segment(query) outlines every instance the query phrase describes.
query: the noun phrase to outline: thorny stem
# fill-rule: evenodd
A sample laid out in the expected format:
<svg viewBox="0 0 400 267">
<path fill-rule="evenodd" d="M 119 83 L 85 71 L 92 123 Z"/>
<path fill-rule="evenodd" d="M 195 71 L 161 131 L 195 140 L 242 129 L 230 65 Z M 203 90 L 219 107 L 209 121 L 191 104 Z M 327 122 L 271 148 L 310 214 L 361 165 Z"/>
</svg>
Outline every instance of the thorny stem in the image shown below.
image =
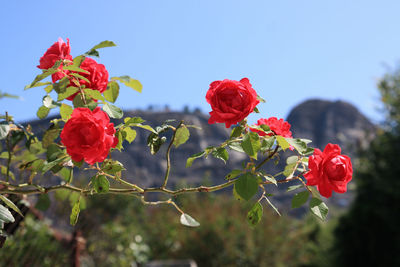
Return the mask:
<svg viewBox="0 0 400 267">
<path fill-rule="evenodd" d="M 255 170 L 257 170 L 263 166 L 261 165 L 263 165 L 267 162 L 274 157 L 277 152 L 279 148 L 278 144 L 275 149 L 272 153 L 268 155 L 268 157 L 258 164 L 255 168 Z"/>
<path fill-rule="evenodd" d="M 143 204 L 148 205 L 153 205 L 166 204 L 170 204 L 174 206 L 180 213 L 184 214 L 184 213 L 175 202 L 171 199 L 160 201 L 146 201 L 144 198 L 144 196 L 140 196 L 140 199 Z"/>
<path fill-rule="evenodd" d="M 8 183 L 9 179 L 10 165 L 11 164 L 12 154 L 10 143 L 10 133 L 8 133 L 6 140 L 6 144 L 8 152 L 7 166 L 6 175 L 6 180 Z M 7 110 L 5 114 L 6 118 L 6 121 L 8 124 L 9 120 L 8 113 Z"/>
<path fill-rule="evenodd" d="M 179 128 L 183 125 L 183 119 L 174 130 L 173 128 L 174 132 L 170 142 L 166 152 L 166 156 L 167 166 L 165 175 L 163 184 L 161 188 L 165 188 L 167 184 L 170 172 L 171 167 L 170 156 L 170 152 L 175 139 L 176 133 Z"/>
</svg>

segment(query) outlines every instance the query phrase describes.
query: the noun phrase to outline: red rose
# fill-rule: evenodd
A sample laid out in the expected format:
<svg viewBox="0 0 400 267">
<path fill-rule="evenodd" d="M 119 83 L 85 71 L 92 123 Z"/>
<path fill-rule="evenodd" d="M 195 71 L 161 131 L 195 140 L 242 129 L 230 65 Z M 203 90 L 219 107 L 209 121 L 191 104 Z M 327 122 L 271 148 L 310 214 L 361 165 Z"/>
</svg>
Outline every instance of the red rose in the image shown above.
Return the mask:
<svg viewBox="0 0 400 267">
<path fill-rule="evenodd" d="M 107 88 L 108 80 L 109 76 L 108 72 L 103 64 L 97 63 L 94 59 L 90 58 L 85 58 L 85 60 L 81 63 L 80 68 L 85 70 L 90 73 L 78 73 L 89 80 L 89 84 L 86 80 L 79 80 L 80 85 L 90 89 L 99 91 L 100 93 L 104 92 Z M 67 75 L 61 72 L 58 72 L 52 75 L 53 83 Z M 73 100 L 77 93 L 67 98 L 69 100 Z M 77 86 L 71 81 L 69 87 L 70 86 Z M 66 74 L 70 73 L 70 71 L 64 71 Z"/>
<path fill-rule="evenodd" d="M 328 198 L 332 195 L 332 190 L 339 193 L 343 193 L 347 191 L 347 184 L 352 178 L 352 166 L 350 158 L 345 155 L 341 155 L 341 150 L 339 146 L 335 144 L 328 144 L 322 153 L 319 149 L 315 149 L 314 153 L 309 159 L 309 169 L 311 170 L 304 175 L 307 181 L 307 185 L 317 185 L 317 188 L 321 195 Z"/>
<path fill-rule="evenodd" d="M 231 80 L 226 79 L 222 81 L 216 81 L 212 82 L 206 96 L 207 102 L 211 105 L 212 111 L 209 113 L 210 117 L 208 121 L 209 124 L 216 123 L 225 123 L 227 129 L 233 124 L 236 124 L 246 118 L 254 109 L 259 102 L 256 91 L 252 87 L 248 79 L 244 78 L 239 81 Z"/>
<path fill-rule="evenodd" d="M 115 147 L 118 143 L 118 138 L 114 136 L 116 131 L 107 114 L 98 107 L 92 111 L 87 108 L 75 108 L 70 118 L 66 123 L 61 133 L 61 142 L 66 146 L 67 152 L 75 162 L 83 160 L 89 164 L 93 164 L 96 162 L 102 162 L 108 155 L 111 148 Z"/>
<path fill-rule="evenodd" d="M 276 117 L 271 117 L 267 119 L 263 118 L 259 119 L 255 125 L 259 126 L 261 125 L 265 125 L 269 126 L 269 127 L 274 134 L 278 135 L 288 138 L 292 138 L 292 134 L 290 130 L 291 125 L 287 122 L 282 119 L 282 118 L 278 120 Z M 261 136 L 263 136 L 267 135 L 267 133 L 264 132 L 254 128 L 249 127 L 251 131 L 256 132 Z M 268 134 L 269 135 L 272 136 L 273 134 L 272 133 Z"/>
<path fill-rule="evenodd" d="M 108 72 L 105 66 L 96 62 L 96 60 L 87 57 L 80 66 L 80 68 L 85 70 L 90 73 L 84 73 L 82 72 L 78 73 L 90 81 L 88 82 L 84 80 L 79 80 L 80 85 L 90 89 L 99 91 L 100 93 L 104 92 L 107 88 L 108 80 Z M 51 77 L 52 77 L 53 83 L 59 80 L 66 75 L 74 71 L 64 71 L 66 74 L 59 72 L 54 73 Z M 66 98 L 69 100 L 73 100 L 78 93 L 76 93 Z M 71 80 L 69 86 L 76 86 Z"/>
<path fill-rule="evenodd" d="M 37 67 L 41 69 L 47 69 L 52 68 L 56 61 L 61 60 L 67 59 L 68 60 L 72 60 L 72 56 L 70 54 L 70 49 L 69 40 L 67 37 L 67 43 L 66 43 L 61 39 L 63 38 L 59 38 L 58 41 L 53 44 L 45 53 L 40 59 L 40 63 Z"/>
</svg>

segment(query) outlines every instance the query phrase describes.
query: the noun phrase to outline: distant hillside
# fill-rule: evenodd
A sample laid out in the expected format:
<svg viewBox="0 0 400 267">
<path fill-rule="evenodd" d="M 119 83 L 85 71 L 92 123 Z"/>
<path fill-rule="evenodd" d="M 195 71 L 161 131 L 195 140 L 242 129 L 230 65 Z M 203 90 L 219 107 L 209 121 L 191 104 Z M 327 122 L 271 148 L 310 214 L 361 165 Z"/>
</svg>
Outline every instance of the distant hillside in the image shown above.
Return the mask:
<svg viewBox="0 0 400 267">
<path fill-rule="evenodd" d="M 287 119 L 292 126 L 292 131 L 295 136 L 306 138 L 313 140 L 312 146 L 322 149 L 329 143 L 340 144 L 344 152 L 353 155 L 357 148 L 362 145 L 366 145 L 375 131 L 375 126 L 362 114 L 358 110 L 358 109 L 349 103 L 342 101 L 330 101 L 314 99 L 303 102 L 292 109 Z"/>
</svg>

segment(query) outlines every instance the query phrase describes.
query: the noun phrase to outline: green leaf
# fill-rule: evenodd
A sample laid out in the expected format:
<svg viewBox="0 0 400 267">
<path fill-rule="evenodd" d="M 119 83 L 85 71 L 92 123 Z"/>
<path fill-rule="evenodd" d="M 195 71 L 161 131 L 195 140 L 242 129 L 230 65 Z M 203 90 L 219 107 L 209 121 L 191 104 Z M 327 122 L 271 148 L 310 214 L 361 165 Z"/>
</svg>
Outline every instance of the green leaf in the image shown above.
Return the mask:
<svg viewBox="0 0 400 267">
<path fill-rule="evenodd" d="M 304 186 L 302 185 L 292 185 L 294 186 L 289 186 L 287 190 L 285 191 L 288 192 L 293 191 L 302 187 Z"/>
<path fill-rule="evenodd" d="M 91 98 L 93 99 L 100 100 L 104 101 L 105 99 L 98 90 L 86 89 L 84 89 L 85 96 L 86 95 L 87 95 Z"/>
<path fill-rule="evenodd" d="M 0 224 L 3 220 L 4 223 L 11 223 L 15 221 L 14 217 L 13 216 L 9 210 L 7 208 L 0 204 Z"/>
<path fill-rule="evenodd" d="M 10 208 L 12 209 L 23 217 L 24 217 L 22 213 L 18 207 L 10 200 L 9 199 L 2 195 L 0 195 L 0 199 Z"/>
<path fill-rule="evenodd" d="M 44 166 L 42 167 L 42 171 L 43 173 L 48 171 L 54 167 L 61 163 L 66 159 L 64 158 L 60 158 L 53 161 L 49 162 L 44 162 Z"/>
<path fill-rule="evenodd" d="M 322 200 L 316 198 L 312 198 L 309 204 L 311 212 L 317 217 L 323 221 L 326 220 L 328 213 L 328 208 L 324 202 L 322 202 Z"/>
<path fill-rule="evenodd" d="M 62 79 L 57 82 L 53 84 L 53 89 L 59 94 L 64 92 L 69 85 L 70 84 L 70 80 L 68 76 L 64 76 Z"/>
<path fill-rule="evenodd" d="M 89 51 L 92 50 L 96 50 L 101 48 L 112 47 L 116 46 L 116 44 L 115 43 L 111 41 L 110 41 L 107 40 L 103 41 L 91 48 Z"/>
<path fill-rule="evenodd" d="M 137 134 L 135 130 L 134 130 L 129 127 L 126 128 L 125 127 L 123 131 L 127 134 L 126 135 L 125 139 L 130 143 L 131 143 L 135 140 L 136 136 L 136 134 Z"/>
<path fill-rule="evenodd" d="M 73 227 L 77 222 L 79 217 L 80 209 L 80 197 L 77 202 L 75 202 L 74 206 L 73 204 L 72 210 L 70 216 L 70 223 Z"/>
<path fill-rule="evenodd" d="M 77 66 L 79 67 L 83 61 L 84 61 L 85 57 L 84 55 L 82 55 L 75 57 L 73 60 L 73 65 Z"/>
<path fill-rule="evenodd" d="M 118 83 L 114 81 L 110 81 L 107 85 L 107 90 L 103 92 L 105 99 L 110 102 L 114 103 L 117 99 L 119 95 L 119 87 Z"/>
<path fill-rule="evenodd" d="M 49 82 L 39 82 L 35 83 L 32 87 L 31 85 L 26 85 L 24 88 L 24 90 L 30 89 L 31 88 L 38 87 L 46 85 L 50 85 L 53 83 Z"/>
<path fill-rule="evenodd" d="M 263 212 L 263 208 L 261 204 L 258 201 L 251 209 L 248 213 L 247 216 L 247 222 L 252 226 L 254 226 L 258 224 L 261 220 Z"/>
<path fill-rule="evenodd" d="M 114 160 L 108 160 L 104 162 L 103 163 L 101 169 L 106 173 L 113 175 L 118 173 L 126 169 L 122 166 L 124 165 L 118 161 Z"/>
<path fill-rule="evenodd" d="M 307 144 L 303 141 L 301 139 L 285 138 L 287 142 L 297 150 L 300 154 L 304 154 L 307 150 Z"/>
<path fill-rule="evenodd" d="M 242 132 L 243 128 L 242 126 L 236 126 L 238 127 L 234 127 L 231 132 L 230 137 L 231 138 L 235 138 L 240 136 Z"/>
<path fill-rule="evenodd" d="M 280 147 L 281 146 L 282 149 L 285 150 L 289 148 L 290 148 L 290 144 L 288 142 L 284 137 L 278 135 L 277 134 L 276 139 L 278 143 Z"/>
<path fill-rule="evenodd" d="M 257 96 L 257 100 L 258 100 L 263 103 L 267 103 L 265 102 L 267 101 L 258 95 Z"/>
<path fill-rule="evenodd" d="M 268 138 L 266 138 L 264 137 L 262 141 L 262 142 L 261 146 L 260 151 L 264 153 L 267 151 L 271 149 L 275 142 L 275 138 L 276 137 L 272 136 Z"/>
<path fill-rule="evenodd" d="M 51 84 L 47 86 L 43 89 L 46 91 L 46 93 L 50 93 L 53 89 L 53 84 Z"/>
<path fill-rule="evenodd" d="M 310 194 L 308 191 L 303 191 L 294 195 L 292 199 L 292 208 L 298 208 L 307 202 L 308 199 Z"/>
<path fill-rule="evenodd" d="M 64 167 L 56 174 L 59 176 L 66 182 L 69 183 L 71 183 L 73 179 L 73 170 L 72 168 L 68 168 Z"/>
<path fill-rule="evenodd" d="M 111 104 L 107 103 L 105 103 L 103 107 L 103 109 L 111 118 L 120 119 L 123 117 L 123 111 L 119 108 Z"/>
<path fill-rule="evenodd" d="M 276 180 L 273 176 L 267 175 L 263 175 L 264 178 L 268 181 L 272 183 L 277 186 L 278 185 Z"/>
<path fill-rule="evenodd" d="M 46 118 L 50 110 L 50 109 L 44 106 L 41 106 L 38 110 L 36 114 L 38 118 L 42 119 Z"/>
<path fill-rule="evenodd" d="M 228 147 L 233 150 L 238 152 L 245 153 L 245 151 L 244 151 L 240 142 L 232 142 L 228 144 Z"/>
<path fill-rule="evenodd" d="M 234 187 L 239 196 L 248 201 L 249 200 L 257 193 L 258 189 L 258 185 L 257 180 L 255 176 L 249 173 L 246 173 L 238 178 L 235 183 Z"/>
<path fill-rule="evenodd" d="M 67 120 L 71 117 L 73 110 L 73 108 L 69 105 L 62 103 L 64 104 L 61 104 L 60 110 L 60 114 L 63 120 Z"/>
<path fill-rule="evenodd" d="M 183 125 L 177 129 L 175 134 L 175 138 L 173 144 L 175 145 L 175 149 L 176 148 L 185 143 L 189 139 L 190 133 L 186 126 L 184 125 Z"/>
<path fill-rule="evenodd" d="M 194 154 L 188 158 L 186 164 L 186 168 L 191 167 L 193 163 L 193 162 L 195 159 L 203 157 L 206 153 L 207 152 L 204 151 Z"/>
<path fill-rule="evenodd" d="M 67 70 L 74 71 L 82 73 L 89 74 L 90 72 L 86 70 L 82 69 L 75 65 L 66 65 L 68 66 L 63 66 L 63 70 Z"/>
<path fill-rule="evenodd" d="M 42 211 L 46 211 L 50 206 L 51 202 L 49 197 L 48 194 L 41 194 L 38 199 L 38 200 L 35 205 L 35 208 Z"/>
<path fill-rule="evenodd" d="M 10 128 L 9 124 L 1 123 L 0 124 L 0 140 L 5 139 L 7 136 L 10 130 Z"/>
<path fill-rule="evenodd" d="M 183 212 L 180 218 L 180 223 L 186 226 L 192 227 L 196 227 L 200 226 L 200 223 L 198 222 L 193 218 L 189 215 L 184 213 Z"/>
<path fill-rule="evenodd" d="M 246 153 L 250 157 L 256 159 L 257 159 L 257 154 L 261 147 L 261 143 L 258 134 L 253 132 L 250 132 L 245 135 L 245 136 L 242 143 L 241 142 L 241 146 Z"/>
<path fill-rule="evenodd" d="M 153 133 L 157 134 L 157 133 L 152 127 L 148 125 L 136 124 L 137 125 L 133 125 L 133 126 L 145 129 L 152 132 Z"/>
<path fill-rule="evenodd" d="M 241 175 L 243 171 L 238 169 L 235 169 L 233 170 L 228 174 L 224 177 L 228 180 L 233 179 L 240 175 L 240 173 Z"/>
<path fill-rule="evenodd" d="M 220 159 L 226 163 L 226 162 L 229 158 L 229 155 L 226 149 L 222 147 L 219 147 L 212 151 L 212 154 L 215 158 Z"/>
<path fill-rule="evenodd" d="M 130 77 L 125 75 L 125 76 L 116 77 L 112 77 L 111 80 L 114 81 L 116 80 L 133 89 L 141 93 L 142 91 L 142 84 L 137 80 L 133 79 Z"/>
<path fill-rule="evenodd" d="M 102 175 L 97 176 L 93 177 L 92 182 L 94 188 L 97 193 L 106 193 L 110 190 L 109 189 L 110 184 L 106 176 Z"/>
<path fill-rule="evenodd" d="M 143 119 L 139 117 L 135 117 L 131 118 L 130 117 L 126 117 L 124 120 L 124 122 L 126 125 L 127 126 L 131 124 L 139 124 L 145 122 L 145 120 L 143 120 Z"/>
<path fill-rule="evenodd" d="M 293 172 L 294 173 L 296 165 L 296 163 L 294 163 L 286 165 L 284 171 L 283 170 L 283 175 L 286 177 L 290 176 Z"/>
<path fill-rule="evenodd" d="M 73 76 L 79 79 L 79 80 L 83 80 L 88 83 L 90 83 L 90 81 L 85 77 L 77 73 L 69 73 L 70 76 Z"/>
<path fill-rule="evenodd" d="M 61 129 L 53 128 L 46 131 L 43 136 L 42 143 L 43 148 L 46 148 L 50 146 L 59 135 L 61 131 Z"/>
<path fill-rule="evenodd" d="M 287 165 L 298 163 L 296 162 L 300 159 L 299 158 L 298 156 L 291 156 L 286 159 L 286 164 L 289 164 Z"/>
<path fill-rule="evenodd" d="M 55 143 L 51 143 L 49 144 L 48 144 L 46 148 L 47 148 L 46 155 L 48 163 L 49 162 L 53 161 L 57 159 L 59 155 L 63 154 L 63 152 L 61 148 L 56 144 Z M 43 147 L 43 142 L 42 145 Z"/>
<path fill-rule="evenodd" d="M 317 189 L 313 186 L 307 186 L 308 189 L 311 190 L 312 196 L 314 198 L 320 199 L 321 201 L 321 197 L 320 194 Z"/>
<path fill-rule="evenodd" d="M 36 84 L 40 81 L 53 74 L 57 72 L 58 71 L 57 68 L 54 68 L 55 66 L 54 67 L 49 69 L 45 71 L 41 74 L 37 75 L 34 80 L 29 86 L 25 86 L 25 90 L 31 88 L 36 87 Z M 40 86 L 44 84 L 39 85 Z"/>
<path fill-rule="evenodd" d="M 58 94 L 58 96 L 57 101 L 61 101 L 73 95 L 79 91 L 79 88 L 71 86 L 69 87 L 67 87 L 64 92 Z"/>
</svg>

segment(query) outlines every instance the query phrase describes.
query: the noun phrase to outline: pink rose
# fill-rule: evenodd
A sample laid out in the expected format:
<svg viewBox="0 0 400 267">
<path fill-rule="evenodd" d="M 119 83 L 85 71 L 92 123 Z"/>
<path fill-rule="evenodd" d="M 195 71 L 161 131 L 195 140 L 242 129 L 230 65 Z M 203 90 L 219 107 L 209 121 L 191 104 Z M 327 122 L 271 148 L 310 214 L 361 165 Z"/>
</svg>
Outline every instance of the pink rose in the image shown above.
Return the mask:
<svg viewBox="0 0 400 267">
<path fill-rule="evenodd" d="M 226 79 L 222 81 L 216 81 L 212 82 L 206 96 L 206 100 L 211 106 L 212 110 L 210 113 L 209 124 L 216 123 L 225 123 L 226 128 L 229 128 L 232 124 L 236 124 L 246 118 L 254 109 L 259 102 L 256 91 L 255 91 L 247 78 L 244 78 L 239 81 L 231 80 Z"/>
<path fill-rule="evenodd" d="M 345 155 L 341 155 L 341 150 L 339 146 L 335 144 L 328 144 L 322 153 L 319 149 L 315 149 L 313 155 L 309 159 L 309 167 L 310 171 L 303 175 L 307 181 L 307 185 L 316 186 L 321 195 L 328 198 L 332 195 L 332 191 L 343 193 L 347 191 L 347 183 L 351 181 L 353 172 L 350 158 Z"/>
</svg>

